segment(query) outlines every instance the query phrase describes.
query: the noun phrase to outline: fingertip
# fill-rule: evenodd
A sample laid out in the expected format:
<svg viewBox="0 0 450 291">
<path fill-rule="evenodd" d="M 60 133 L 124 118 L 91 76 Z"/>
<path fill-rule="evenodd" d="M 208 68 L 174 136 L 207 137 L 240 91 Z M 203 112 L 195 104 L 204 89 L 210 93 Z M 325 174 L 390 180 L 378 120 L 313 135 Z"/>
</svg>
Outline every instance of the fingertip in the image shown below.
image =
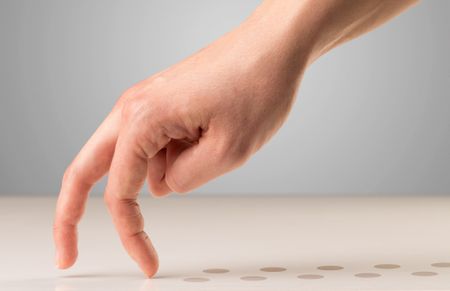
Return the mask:
<svg viewBox="0 0 450 291">
<path fill-rule="evenodd" d="M 162 191 L 153 191 L 152 190 L 151 195 L 156 198 L 161 198 L 166 196 L 170 194 L 170 190 L 164 190 Z"/>
<path fill-rule="evenodd" d="M 162 197 L 166 196 L 172 192 L 164 180 L 163 180 L 158 183 L 152 182 L 149 181 L 148 186 L 149 191 L 153 197 L 159 198 Z"/>
<path fill-rule="evenodd" d="M 76 261 L 78 254 L 77 250 L 72 251 L 68 252 L 61 252 L 57 251 L 57 253 L 55 257 L 55 266 L 59 269 L 67 269 L 74 265 Z"/>
<path fill-rule="evenodd" d="M 143 270 L 145 274 L 148 278 L 152 278 L 157 272 L 159 267 L 159 263 L 157 257 L 152 263 L 147 266 L 149 267 L 143 268 Z"/>
<path fill-rule="evenodd" d="M 59 269 L 66 269 L 70 267 L 74 264 L 76 260 L 78 255 L 77 242 L 77 232 L 75 226 L 61 226 L 55 227 L 54 236 L 56 249 L 55 254 L 55 266 Z"/>
<path fill-rule="evenodd" d="M 148 278 L 152 278 L 157 272 L 159 268 L 159 264 L 157 260 L 156 261 L 152 263 L 146 271 L 144 271 L 146 275 Z"/>
<path fill-rule="evenodd" d="M 63 270 L 70 268 L 73 264 L 74 263 L 58 263 L 56 266 L 58 269 Z"/>
<path fill-rule="evenodd" d="M 134 260 L 145 275 L 150 278 L 156 273 L 159 267 L 159 259 L 156 251 L 149 238 L 146 233 L 143 231 L 139 233 L 130 237 L 125 237 L 125 240 L 123 240 L 125 248 L 129 254 Z"/>
<path fill-rule="evenodd" d="M 149 278 L 151 278 L 156 274 L 157 270 L 156 268 L 155 270 L 148 273 L 146 273 L 146 276 Z"/>
</svg>

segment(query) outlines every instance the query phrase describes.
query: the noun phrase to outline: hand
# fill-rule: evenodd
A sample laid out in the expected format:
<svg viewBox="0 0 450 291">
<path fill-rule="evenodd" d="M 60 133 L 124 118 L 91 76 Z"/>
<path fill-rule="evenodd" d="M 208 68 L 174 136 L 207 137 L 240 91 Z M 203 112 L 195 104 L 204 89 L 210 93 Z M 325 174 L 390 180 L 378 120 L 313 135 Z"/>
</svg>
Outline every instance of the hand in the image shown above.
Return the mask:
<svg viewBox="0 0 450 291">
<path fill-rule="evenodd" d="M 287 55 L 283 56 L 278 47 L 269 47 L 270 40 L 261 41 L 250 32 L 255 25 L 247 24 L 180 63 L 137 84 L 123 94 L 109 115 L 79 153 L 65 173 L 58 202 L 54 235 L 58 252 L 57 261 L 58 267 L 65 268 L 73 264 L 77 256 L 76 241 L 76 226 L 82 215 L 89 190 L 94 183 L 109 171 L 109 178 L 105 193 L 105 200 L 124 246 L 131 256 L 149 277 L 157 271 L 157 255 L 148 237 L 143 230 L 143 221 L 136 198 L 146 178 L 152 195 L 163 196 L 170 192 L 187 192 L 241 165 L 271 137 L 283 122 L 293 101 L 297 81 L 301 71 L 300 66 L 293 66 Z"/>
<path fill-rule="evenodd" d="M 158 269 L 157 255 L 144 229 L 144 223 L 136 198 L 146 179 L 154 196 L 162 196 L 172 192 L 185 193 L 241 165 L 266 142 L 271 138 L 286 118 L 294 100 L 295 93 L 304 70 L 308 64 L 335 43 L 328 40 L 330 34 L 323 33 L 323 26 L 317 24 L 317 30 L 328 38 L 317 38 L 312 32 L 316 26 L 299 23 L 299 19 L 313 23 L 314 17 L 300 5 L 303 1 L 287 1 L 281 6 L 278 1 L 266 1 L 252 16 L 236 29 L 182 62 L 135 85 L 121 96 L 111 112 L 83 148 L 65 172 L 57 207 L 54 234 L 57 251 L 56 263 L 61 268 L 71 267 L 77 256 L 77 225 L 83 213 L 88 193 L 94 183 L 109 171 L 109 177 L 104 197 L 122 242 L 129 254 L 148 276 L 152 276 Z"/>
</svg>

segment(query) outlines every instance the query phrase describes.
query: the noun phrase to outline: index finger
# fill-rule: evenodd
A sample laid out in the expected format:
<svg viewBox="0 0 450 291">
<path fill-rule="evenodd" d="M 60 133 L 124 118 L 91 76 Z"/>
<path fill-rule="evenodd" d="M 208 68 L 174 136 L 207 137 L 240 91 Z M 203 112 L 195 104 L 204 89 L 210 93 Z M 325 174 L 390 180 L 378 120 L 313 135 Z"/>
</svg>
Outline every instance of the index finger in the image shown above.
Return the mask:
<svg viewBox="0 0 450 291">
<path fill-rule="evenodd" d="M 56 250 L 56 265 L 60 268 L 69 268 L 75 261 L 78 253 L 77 248 L 77 225 L 83 214 L 88 194 L 95 182 L 105 175 L 110 166 L 118 133 L 118 128 L 119 122 L 117 113 L 111 113 L 100 126 L 88 141 L 74 160 L 69 167 L 64 176 L 60 192 L 57 203 L 53 231 Z"/>
</svg>

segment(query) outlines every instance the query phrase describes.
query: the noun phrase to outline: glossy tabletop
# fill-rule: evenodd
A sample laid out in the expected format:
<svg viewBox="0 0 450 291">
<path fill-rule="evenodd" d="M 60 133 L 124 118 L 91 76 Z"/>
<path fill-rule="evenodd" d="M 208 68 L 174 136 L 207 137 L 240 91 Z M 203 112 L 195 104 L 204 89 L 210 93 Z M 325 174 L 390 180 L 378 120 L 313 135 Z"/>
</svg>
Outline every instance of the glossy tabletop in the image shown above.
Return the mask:
<svg viewBox="0 0 450 291">
<path fill-rule="evenodd" d="M 53 259 L 52 225 L 55 197 L 30 198 L 9 196 L 0 199 L 0 290 L 55 290 L 59 291 L 88 290 L 292 290 L 450 290 L 450 196 L 418 196 L 406 197 L 390 196 L 260 196 L 250 197 L 228 196 L 186 196 L 162 198 L 142 197 L 140 201 L 146 222 L 145 228 L 159 253 L 160 269 L 154 278 L 146 279 L 122 248 L 101 198 L 90 198 L 86 212 L 79 229 L 79 257 L 74 267 L 63 271 L 55 269 Z"/>
</svg>

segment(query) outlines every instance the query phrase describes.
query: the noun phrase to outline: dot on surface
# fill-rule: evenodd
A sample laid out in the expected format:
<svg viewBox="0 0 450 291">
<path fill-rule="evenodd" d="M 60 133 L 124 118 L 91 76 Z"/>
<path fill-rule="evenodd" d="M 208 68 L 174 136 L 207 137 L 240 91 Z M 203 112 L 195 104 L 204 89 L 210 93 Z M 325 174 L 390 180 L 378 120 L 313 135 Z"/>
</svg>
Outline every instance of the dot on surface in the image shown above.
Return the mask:
<svg viewBox="0 0 450 291">
<path fill-rule="evenodd" d="M 412 275 L 415 276 L 432 276 L 439 275 L 435 272 L 424 271 L 421 271 L 417 272 L 413 272 Z"/>
<path fill-rule="evenodd" d="M 378 264 L 374 266 L 375 268 L 382 269 L 395 269 L 400 268 L 400 265 L 394 264 Z"/>
<path fill-rule="evenodd" d="M 377 273 L 358 273 L 353 276 L 355 276 L 361 278 L 373 278 L 380 277 L 381 275 Z"/>
<path fill-rule="evenodd" d="M 189 282 L 206 282 L 210 280 L 209 278 L 199 277 L 188 277 L 190 278 L 185 278 L 184 281 Z"/>
<path fill-rule="evenodd" d="M 434 267 L 445 268 L 450 268 L 450 262 L 437 262 L 439 263 L 434 263 L 430 265 Z"/>
<path fill-rule="evenodd" d="M 316 279 L 320 279 L 324 277 L 322 275 L 314 274 L 302 274 L 304 275 L 299 275 L 298 278 L 301 279 L 309 279 L 313 280 Z"/>
<path fill-rule="evenodd" d="M 322 270 L 332 271 L 333 270 L 340 270 L 344 268 L 342 266 L 330 265 L 323 265 L 325 266 L 321 266 L 317 267 L 317 269 Z"/>
<path fill-rule="evenodd" d="M 259 281 L 266 280 L 266 277 L 260 276 L 244 276 L 240 278 L 241 280 L 248 281 Z"/>
<path fill-rule="evenodd" d="M 264 272 L 281 272 L 286 271 L 286 268 L 280 267 L 266 267 L 259 269 Z"/>
<path fill-rule="evenodd" d="M 229 271 L 228 269 L 220 268 L 209 268 L 211 269 L 207 269 L 203 270 L 204 273 L 219 274 L 224 273 L 228 273 Z"/>
</svg>

